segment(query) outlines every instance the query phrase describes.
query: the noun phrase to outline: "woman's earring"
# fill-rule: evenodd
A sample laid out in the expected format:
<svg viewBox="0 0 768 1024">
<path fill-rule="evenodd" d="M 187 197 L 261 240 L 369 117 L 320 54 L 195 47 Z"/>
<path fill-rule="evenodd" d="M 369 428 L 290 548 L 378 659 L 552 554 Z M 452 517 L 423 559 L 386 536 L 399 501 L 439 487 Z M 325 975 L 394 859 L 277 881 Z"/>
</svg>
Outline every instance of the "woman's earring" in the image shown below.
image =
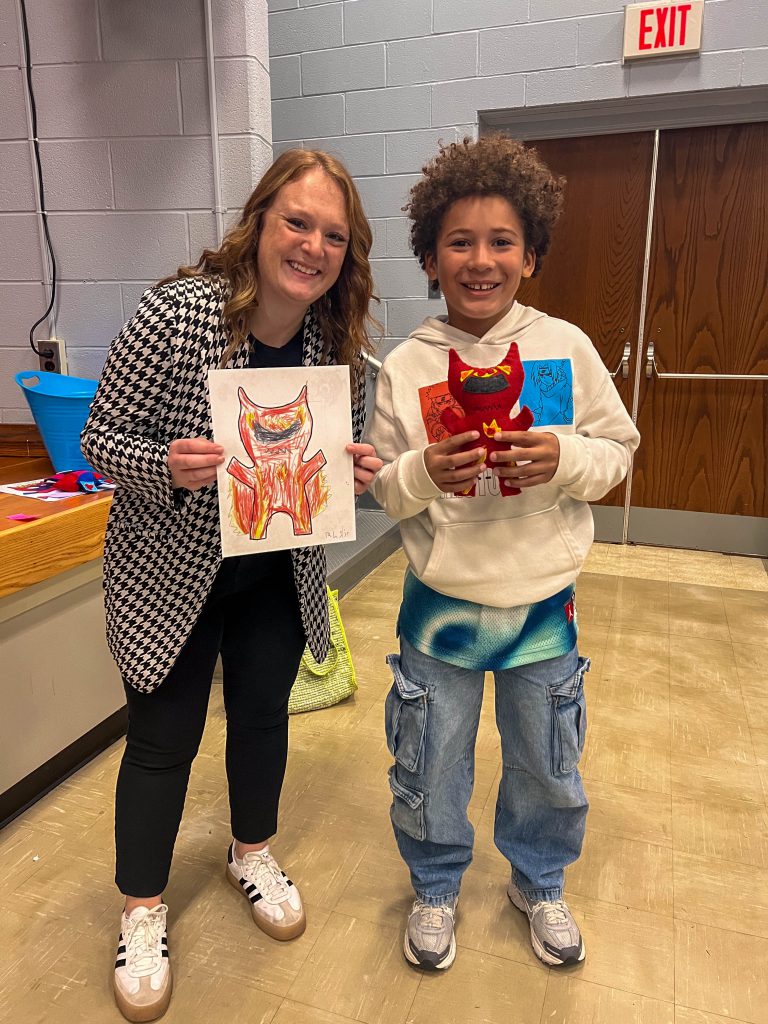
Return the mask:
<svg viewBox="0 0 768 1024">
<path fill-rule="evenodd" d="M 433 299 L 438 299 L 442 297 L 438 279 L 436 278 L 428 278 L 428 298 Z"/>
</svg>

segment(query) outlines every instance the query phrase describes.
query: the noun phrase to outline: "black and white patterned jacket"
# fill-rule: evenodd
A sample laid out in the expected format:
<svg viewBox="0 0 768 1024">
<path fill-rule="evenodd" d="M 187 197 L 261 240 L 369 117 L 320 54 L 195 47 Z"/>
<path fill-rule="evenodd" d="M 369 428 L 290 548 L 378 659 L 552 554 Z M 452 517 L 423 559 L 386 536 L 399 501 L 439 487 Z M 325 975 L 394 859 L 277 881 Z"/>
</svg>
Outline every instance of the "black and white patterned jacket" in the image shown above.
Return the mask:
<svg viewBox="0 0 768 1024">
<path fill-rule="evenodd" d="M 221 318 L 226 293 L 221 279 L 193 276 L 147 290 L 136 313 L 113 341 L 82 437 L 82 450 L 91 465 L 118 483 L 106 531 L 104 577 L 108 644 L 125 681 L 141 692 L 151 692 L 163 682 L 196 622 L 221 562 L 217 485 L 195 491 L 173 490 L 167 459 L 170 441 L 179 438 L 212 437 L 207 371 L 219 367 L 228 339 Z M 318 662 L 326 657 L 329 641 L 325 553 L 321 545 L 292 550 L 293 568 L 308 645 Z M 303 365 L 312 366 L 324 361 L 320 330 L 310 309 L 304 324 Z M 363 375 L 353 390 L 353 440 L 361 440 L 365 414 Z M 229 361 L 232 368 L 247 366 L 249 352 L 243 347 Z"/>
</svg>

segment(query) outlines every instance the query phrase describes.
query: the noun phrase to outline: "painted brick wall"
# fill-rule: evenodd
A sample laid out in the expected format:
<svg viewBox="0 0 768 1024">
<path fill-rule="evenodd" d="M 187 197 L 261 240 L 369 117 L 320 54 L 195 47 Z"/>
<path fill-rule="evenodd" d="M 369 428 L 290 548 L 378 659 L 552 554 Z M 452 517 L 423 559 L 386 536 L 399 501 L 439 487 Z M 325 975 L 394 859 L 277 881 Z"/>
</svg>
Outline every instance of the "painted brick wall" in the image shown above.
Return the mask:
<svg viewBox="0 0 768 1024">
<path fill-rule="evenodd" d="M 98 377 L 111 339 L 134 310 L 144 287 L 198 256 L 202 247 L 216 241 L 203 4 L 196 0 L 26 0 L 47 205 L 60 278 L 56 331 L 66 342 L 71 374 Z M 29 422 L 30 415 L 12 374 L 38 365 L 27 341 L 29 327 L 43 313 L 42 261 L 36 216 L 18 27 L 17 0 L 0 0 L 0 403 L 0 422 Z M 214 43 L 224 206 L 239 209 L 272 158 L 266 0 L 214 0 Z"/>
<path fill-rule="evenodd" d="M 315 146 L 339 154 L 354 174 L 375 229 L 374 266 L 388 333 L 382 351 L 390 349 L 426 315 L 443 309 L 442 303 L 426 300 L 426 284 L 410 254 L 401 206 L 425 159 L 435 153 L 438 139 L 448 142 L 477 131 L 478 109 L 545 108 L 552 105 L 676 93 L 680 94 L 768 84 L 768 23 L 765 0 L 706 0 L 702 56 L 622 67 L 623 0 L 268 0 L 273 129 L 276 151 L 292 146 Z"/>
</svg>

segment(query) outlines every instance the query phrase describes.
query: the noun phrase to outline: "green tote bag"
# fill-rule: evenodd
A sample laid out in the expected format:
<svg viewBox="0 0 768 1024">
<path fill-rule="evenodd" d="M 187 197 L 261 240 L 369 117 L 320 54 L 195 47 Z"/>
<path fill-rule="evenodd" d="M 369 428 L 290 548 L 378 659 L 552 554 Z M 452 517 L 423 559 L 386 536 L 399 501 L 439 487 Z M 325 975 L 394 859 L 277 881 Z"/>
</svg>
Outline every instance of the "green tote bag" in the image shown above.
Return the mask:
<svg viewBox="0 0 768 1024">
<path fill-rule="evenodd" d="M 340 614 L 338 600 L 338 591 L 332 591 L 328 588 L 327 593 L 330 624 L 330 645 L 328 655 L 322 664 L 317 663 L 307 647 L 303 653 L 298 673 L 290 694 L 288 709 L 289 714 L 299 713 L 329 707 L 345 699 L 357 690 L 356 676 Z"/>
</svg>

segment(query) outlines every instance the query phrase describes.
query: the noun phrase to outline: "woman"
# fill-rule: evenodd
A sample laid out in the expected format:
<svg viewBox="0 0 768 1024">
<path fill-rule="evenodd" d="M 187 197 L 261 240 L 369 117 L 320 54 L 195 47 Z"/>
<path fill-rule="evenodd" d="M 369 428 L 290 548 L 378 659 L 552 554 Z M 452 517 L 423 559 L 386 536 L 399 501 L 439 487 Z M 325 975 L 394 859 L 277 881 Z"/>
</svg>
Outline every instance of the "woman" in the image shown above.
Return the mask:
<svg viewBox="0 0 768 1024">
<path fill-rule="evenodd" d="M 292 150 L 281 155 L 264 176 L 218 250 L 205 250 L 199 262 L 146 292 L 135 315 L 113 343 L 81 441 L 88 462 L 118 483 L 107 531 L 104 574 L 108 640 L 123 677 L 129 712 L 127 743 L 118 778 L 116 798 L 116 883 L 126 897 L 114 977 L 115 998 L 126 1019 L 146 1021 L 161 1015 L 168 1006 L 172 985 L 163 899 L 191 767 L 202 735 L 214 666 L 221 653 L 227 721 L 226 759 L 233 838 L 227 856 L 227 878 L 249 901 L 255 923 L 274 938 L 290 939 L 302 934 L 306 921 L 299 893 L 270 852 L 287 755 L 287 702 L 306 642 L 317 660 L 326 658 L 329 640 L 324 549 L 315 547 L 221 559 L 215 479 L 224 451 L 212 438 L 206 375 L 211 368 L 349 364 L 352 377 L 355 492 L 362 494 L 381 465 L 372 446 L 359 443 L 364 421 L 363 353 L 369 348 L 366 329 L 373 288 L 368 256 L 372 238 L 355 186 L 341 163 L 321 152 Z"/>
</svg>

